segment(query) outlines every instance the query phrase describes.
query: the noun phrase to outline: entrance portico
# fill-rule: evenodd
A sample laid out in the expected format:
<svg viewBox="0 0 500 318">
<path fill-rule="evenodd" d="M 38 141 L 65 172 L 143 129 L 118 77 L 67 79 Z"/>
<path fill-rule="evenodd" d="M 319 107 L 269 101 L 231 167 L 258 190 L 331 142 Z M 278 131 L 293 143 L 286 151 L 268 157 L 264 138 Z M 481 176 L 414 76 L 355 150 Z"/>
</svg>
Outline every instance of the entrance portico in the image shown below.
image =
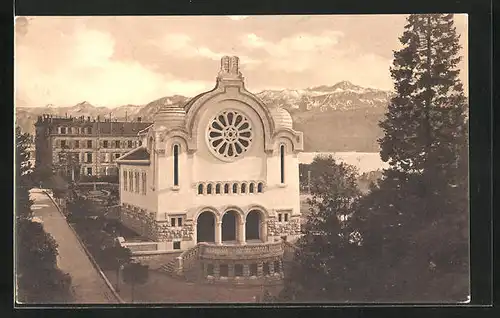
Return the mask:
<svg viewBox="0 0 500 318">
<path fill-rule="evenodd" d="M 267 242 L 267 218 L 265 213 L 259 209 L 252 209 L 245 213 L 243 211 L 235 209 L 228 209 L 221 215 L 214 209 L 203 209 L 198 215 L 194 223 L 196 238 L 196 243 L 204 242 L 219 245 L 223 244 L 234 245 L 244 245 L 248 243 L 263 243 Z"/>
</svg>

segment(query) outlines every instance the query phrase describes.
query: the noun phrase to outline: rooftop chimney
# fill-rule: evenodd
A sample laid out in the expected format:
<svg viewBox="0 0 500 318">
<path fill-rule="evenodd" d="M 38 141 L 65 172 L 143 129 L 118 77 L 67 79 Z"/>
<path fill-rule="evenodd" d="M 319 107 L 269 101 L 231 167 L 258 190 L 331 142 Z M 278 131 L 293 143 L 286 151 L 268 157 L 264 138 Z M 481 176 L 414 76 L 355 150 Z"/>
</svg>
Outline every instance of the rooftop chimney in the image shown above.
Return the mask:
<svg viewBox="0 0 500 318">
<path fill-rule="evenodd" d="M 142 120 L 141 116 L 140 118 L 139 116 L 137 119 L 138 122 L 141 122 Z"/>
</svg>

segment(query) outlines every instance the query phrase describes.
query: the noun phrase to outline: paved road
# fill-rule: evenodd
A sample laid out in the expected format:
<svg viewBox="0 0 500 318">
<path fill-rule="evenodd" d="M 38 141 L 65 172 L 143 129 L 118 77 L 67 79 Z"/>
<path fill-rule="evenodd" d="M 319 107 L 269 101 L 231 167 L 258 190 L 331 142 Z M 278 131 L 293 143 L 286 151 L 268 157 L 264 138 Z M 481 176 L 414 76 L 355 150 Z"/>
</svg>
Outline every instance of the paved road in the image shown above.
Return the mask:
<svg viewBox="0 0 500 318">
<path fill-rule="evenodd" d="M 73 291 L 75 295 L 74 302 L 79 304 L 118 303 L 98 272 L 93 266 L 73 232 L 62 215 L 54 205 L 48 196 L 39 190 L 34 189 L 30 191 L 30 196 L 34 202 L 32 207 L 35 217 L 41 220 L 46 231 L 52 235 L 58 244 L 59 257 L 58 258 L 58 265 L 61 270 L 70 274 L 72 278 Z"/>
</svg>

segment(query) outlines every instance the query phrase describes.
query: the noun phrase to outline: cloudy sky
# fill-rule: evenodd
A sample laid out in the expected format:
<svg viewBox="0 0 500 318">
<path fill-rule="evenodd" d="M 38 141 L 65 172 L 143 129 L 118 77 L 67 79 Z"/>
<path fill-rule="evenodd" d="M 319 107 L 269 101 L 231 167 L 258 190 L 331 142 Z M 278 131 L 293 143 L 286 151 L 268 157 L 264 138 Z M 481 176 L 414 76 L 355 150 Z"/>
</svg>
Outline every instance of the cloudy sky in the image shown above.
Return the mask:
<svg viewBox="0 0 500 318">
<path fill-rule="evenodd" d="M 361 86 L 392 90 L 392 83 L 389 73 L 393 51 L 399 48 L 398 38 L 403 31 L 406 15 L 334 15 L 328 16 L 250 16 L 92 17 L 17 17 L 15 25 L 15 82 L 17 106 L 69 106 L 84 101 L 100 106 L 113 107 L 126 104 L 144 104 L 161 97 L 176 94 L 191 96 L 213 88 L 222 55 L 236 55 L 240 57 L 241 68 L 248 89 L 254 93 L 266 89 L 300 89 L 321 85 L 332 85 L 344 79 Z M 461 76 L 467 89 L 467 16 L 455 15 L 455 23 L 461 38 L 463 61 Z"/>
</svg>

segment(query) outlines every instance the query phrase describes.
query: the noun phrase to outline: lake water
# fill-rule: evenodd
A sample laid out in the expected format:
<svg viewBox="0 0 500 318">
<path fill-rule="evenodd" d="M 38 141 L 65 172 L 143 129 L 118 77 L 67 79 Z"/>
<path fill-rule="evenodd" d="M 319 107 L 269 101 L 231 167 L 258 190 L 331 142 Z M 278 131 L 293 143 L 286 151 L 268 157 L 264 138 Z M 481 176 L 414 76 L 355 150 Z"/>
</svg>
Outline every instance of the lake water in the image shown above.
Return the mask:
<svg viewBox="0 0 500 318">
<path fill-rule="evenodd" d="M 306 164 L 310 164 L 317 155 L 331 155 L 337 160 L 357 167 L 360 173 L 384 169 L 388 167 L 388 164 L 382 161 L 379 153 L 355 152 L 303 152 L 298 155 L 300 163 Z"/>
</svg>

